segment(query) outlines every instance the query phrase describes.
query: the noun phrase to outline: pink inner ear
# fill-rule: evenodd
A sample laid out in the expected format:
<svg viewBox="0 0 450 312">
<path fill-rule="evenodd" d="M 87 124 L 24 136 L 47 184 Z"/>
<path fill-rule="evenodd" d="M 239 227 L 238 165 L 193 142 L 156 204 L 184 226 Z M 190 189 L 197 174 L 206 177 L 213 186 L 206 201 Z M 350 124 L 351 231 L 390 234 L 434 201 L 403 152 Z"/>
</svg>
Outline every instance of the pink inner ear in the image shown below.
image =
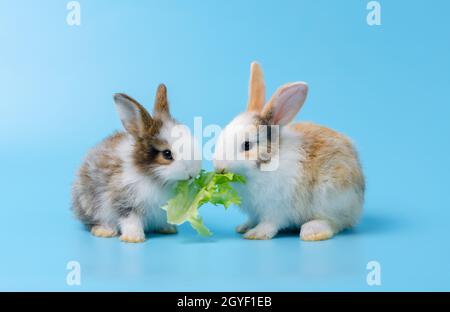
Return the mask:
<svg viewBox="0 0 450 312">
<path fill-rule="evenodd" d="M 306 97 L 308 88 L 306 84 L 302 83 L 293 83 L 283 87 L 279 90 L 277 98 L 275 104 L 273 108 L 273 122 L 276 124 L 284 125 L 290 122 L 295 116 L 304 104 Z"/>
</svg>

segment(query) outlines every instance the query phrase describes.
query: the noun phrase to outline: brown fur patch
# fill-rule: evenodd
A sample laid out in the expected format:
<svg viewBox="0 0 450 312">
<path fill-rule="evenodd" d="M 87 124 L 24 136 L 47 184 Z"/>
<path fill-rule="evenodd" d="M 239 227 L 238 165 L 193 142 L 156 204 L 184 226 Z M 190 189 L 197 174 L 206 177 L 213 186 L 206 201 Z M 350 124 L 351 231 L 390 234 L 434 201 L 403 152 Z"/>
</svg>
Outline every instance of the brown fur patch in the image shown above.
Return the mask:
<svg viewBox="0 0 450 312">
<path fill-rule="evenodd" d="M 168 99 L 167 96 L 167 89 L 165 85 L 164 84 L 160 84 L 157 89 L 156 98 L 155 96 L 154 110 L 157 116 L 158 115 L 164 115 L 170 116 Z"/>
<path fill-rule="evenodd" d="M 159 119 L 154 119 L 150 127 L 147 128 L 142 138 L 137 139 L 134 148 L 133 159 L 134 157 L 134 162 L 140 172 L 144 174 L 152 174 L 156 166 L 171 164 L 173 160 L 167 160 L 163 158 L 161 152 L 166 149 L 168 149 L 168 143 L 162 140 L 158 137 L 160 130 L 163 125 L 163 121 Z"/>
<path fill-rule="evenodd" d="M 108 180 L 113 176 L 121 173 L 122 169 L 122 160 L 118 156 L 113 153 L 99 153 L 96 162 L 96 167 L 100 170 L 107 176 Z M 103 143 L 104 148 L 111 151 L 115 149 L 116 147 L 124 137 L 124 133 L 118 133 L 115 133 L 104 140 Z M 84 172 L 82 166 L 82 173 Z"/>
<path fill-rule="evenodd" d="M 306 154 L 306 158 L 303 163 L 308 184 L 312 187 L 323 181 L 323 177 L 331 177 L 338 186 L 345 188 L 357 185 L 364 189 L 364 178 L 361 171 L 357 154 L 348 138 L 328 128 L 310 123 L 298 123 L 290 126 L 296 131 L 302 134 L 302 147 Z"/>
<path fill-rule="evenodd" d="M 257 116 L 256 119 L 255 124 L 258 130 L 258 136 L 266 136 L 263 138 L 259 137 L 259 141 L 263 141 L 266 143 L 261 145 L 261 142 L 258 142 L 257 167 L 260 168 L 261 164 L 267 163 L 271 162 L 272 154 L 278 152 L 274 148 L 279 144 L 278 140 L 279 140 L 278 134 L 274 132 L 272 126 L 276 126 L 271 123 L 272 115 L 271 110 L 262 115 Z M 267 127 L 266 131 L 262 131 L 261 127 Z"/>
<path fill-rule="evenodd" d="M 114 151 L 117 146 L 125 136 L 125 132 L 113 134 L 104 140 L 97 148 L 102 148 L 96 151 L 94 155 L 89 155 L 87 160 L 83 163 L 78 172 L 78 178 L 74 186 L 73 199 L 73 209 L 78 218 L 84 222 L 88 226 L 94 225 L 96 221 L 92 218 L 100 202 L 99 198 L 101 190 L 110 189 L 112 180 L 116 177 L 120 175 L 122 171 L 122 160 Z"/>
<path fill-rule="evenodd" d="M 155 159 L 155 163 L 161 165 L 168 165 L 174 161 L 169 159 L 164 158 L 163 154 L 161 152 L 159 153 L 158 153 Z M 160 149 L 160 151 L 162 151 L 165 149 Z"/>
<path fill-rule="evenodd" d="M 273 113 L 271 109 L 269 110 L 268 110 L 259 116 L 258 117 L 257 122 L 256 120 L 256 124 L 257 126 L 264 125 L 272 125 L 272 121 Z"/>
<path fill-rule="evenodd" d="M 249 86 L 249 99 L 247 109 L 249 111 L 260 112 L 265 102 L 265 86 L 263 74 L 262 70 L 259 64 L 254 61 L 251 65 L 251 70 Z"/>
</svg>

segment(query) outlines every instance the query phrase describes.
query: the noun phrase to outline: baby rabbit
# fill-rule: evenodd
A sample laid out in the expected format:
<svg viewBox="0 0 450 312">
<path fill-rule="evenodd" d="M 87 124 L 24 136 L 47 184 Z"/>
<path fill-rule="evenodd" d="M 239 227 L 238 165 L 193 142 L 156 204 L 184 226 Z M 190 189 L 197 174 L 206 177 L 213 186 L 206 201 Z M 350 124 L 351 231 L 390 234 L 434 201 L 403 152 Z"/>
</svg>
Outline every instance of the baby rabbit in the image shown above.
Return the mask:
<svg viewBox="0 0 450 312">
<path fill-rule="evenodd" d="M 256 63 L 252 63 L 247 111 L 239 115 L 228 124 L 219 136 L 213 158 L 215 170 L 219 172 L 230 171 L 242 174 L 247 177 L 247 184 L 236 186 L 242 198 L 242 208 L 249 218 L 246 223 L 236 228 L 237 232 L 244 233 L 245 239 L 270 239 L 276 235 L 279 230 L 291 228 L 300 229 L 300 238 L 306 241 L 315 241 L 328 239 L 338 232 L 355 224 L 361 214 L 364 198 L 365 182 L 357 154 L 351 142 L 345 136 L 325 127 L 309 123 L 289 124 L 305 102 L 308 88 L 304 82 L 289 83 L 279 88 L 265 106 L 265 87 L 261 67 Z"/>
<path fill-rule="evenodd" d="M 112 237 L 120 234 L 120 239 L 125 242 L 142 242 L 146 239 L 144 232 L 151 230 L 161 233 L 176 233 L 176 227 L 167 223 L 166 212 L 160 208 L 168 199 L 175 181 L 187 179 L 200 173 L 201 165 L 197 143 L 186 128 L 177 123 L 170 115 L 165 85 L 158 86 L 153 117 L 135 100 L 124 94 L 115 94 L 114 99 L 117 110 L 126 132 L 118 132 L 108 137 L 90 151 L 78 172 L 73 187 L 73 211 L 82 222 L 89 227 L 93 235 L 103 237 Z"/>
</svg>

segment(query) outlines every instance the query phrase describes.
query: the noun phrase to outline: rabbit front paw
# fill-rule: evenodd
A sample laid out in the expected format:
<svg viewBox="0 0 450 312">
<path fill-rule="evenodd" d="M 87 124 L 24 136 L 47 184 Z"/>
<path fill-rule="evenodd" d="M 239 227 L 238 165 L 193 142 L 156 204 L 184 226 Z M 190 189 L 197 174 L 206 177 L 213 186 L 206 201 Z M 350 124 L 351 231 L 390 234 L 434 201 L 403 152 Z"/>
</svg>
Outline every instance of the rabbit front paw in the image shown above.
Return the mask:
<svg viewBox="0 0 450 312">
<path fill-rule="evenodd" d="M 124 242 L 131 243 L 140 243 L 145 241 L 145 236 L 142 232 L 142 235 L 138 234 L 122 234 L 119 239 Z"/>
<path fill-rule="evenodd" d="M 121 241 L 131 243 L 139 243 L 145 241 L 145 234 L 143 229 L 143 225 L 141 219 L 135 215 L 131 215 L 127 217 L 120 220 L 120 225 L 121 235 L 119 238 Z"/>
<path fill-rule="evenodd" d="M 118 233 L 117 233 L 116 229 L 113 228 L 109 226 L 101 225 L 96 225 L 91 228 L 91 232 L 94 236 L 107 238 L 117 236 Z"/>
<path fill-rule="evenodd" d="M 273 238 L 277 233 L 278 232 L 278 228 L 274 225 L 269 223 L 261 223 L 255 227 L 254 228 L 249 230 L 244 234 L 244 238 L 246 239 L 253 240 L 269 240 Z"/>
</svg>

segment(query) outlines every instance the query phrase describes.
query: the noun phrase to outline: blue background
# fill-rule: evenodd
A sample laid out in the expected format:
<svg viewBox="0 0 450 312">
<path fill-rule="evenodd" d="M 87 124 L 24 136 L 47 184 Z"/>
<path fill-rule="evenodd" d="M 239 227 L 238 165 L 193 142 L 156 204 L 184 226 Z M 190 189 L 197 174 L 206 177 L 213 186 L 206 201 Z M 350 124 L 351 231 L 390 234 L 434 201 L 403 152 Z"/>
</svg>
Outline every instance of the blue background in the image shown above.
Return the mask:
<svg viewBox="0 0 450 312">
<path fill-rule="evenodd" d="M 336 290 L 384 291 L 403 290 L 450 290 L 449 201 L 450 65 L 450 3 L 446 1 L 382 0 L 382 26 L 368 27 L 366 0 L 226 1 L 81 1 L 81 26 L 67 26 L 66 1 L 11 1 L 0 1 L 0 143 L 1 189 L 0 216 L 0 290 L 269 290 L 273 291 Z M 310 84 L 310 95 L 297 120 L 310 120 L 342 131 L 353 138 L 359 150 L 367 180 L 367 198 L 364 215 L 359 226 L 328 241 L 309 243 L 300 241 L 297 235 L 282 235 L 270 241 L 246 241 L 234 232 L 234 226 L 245 219 L 234 206 L 227 212 L 220 207 L 206 206 L 201 209 L 205 222 L 216 234 L 211 238 L 201 238 L 187 225 L 182 226 L 178 235 L 150 237 L 144 244 L 125 244 L 116 239 L 93 238 L 70 214 L 70 189 L 74 174 L 88 148 L 121 126 L 112 102 L 112 93 L 124 91 L 149 106 L 158 83 L 165 82 L 168 86 L 173 115 L 186 124 L 193 125 L 193 116 L 202 116 L 204 124 L 216 123 L 222 126 L 245 107 L 250 61 L 257 60 L 263 65 L 269 94 L 285 82 L 304 80 Z M 76 259 L 81 265 L 81 286 L 66 286 L 66 263 Z M 372 260 L 380 261 L 382 285 L 369 287 L 366 282 L 366 264 Z"/>
</svg>

